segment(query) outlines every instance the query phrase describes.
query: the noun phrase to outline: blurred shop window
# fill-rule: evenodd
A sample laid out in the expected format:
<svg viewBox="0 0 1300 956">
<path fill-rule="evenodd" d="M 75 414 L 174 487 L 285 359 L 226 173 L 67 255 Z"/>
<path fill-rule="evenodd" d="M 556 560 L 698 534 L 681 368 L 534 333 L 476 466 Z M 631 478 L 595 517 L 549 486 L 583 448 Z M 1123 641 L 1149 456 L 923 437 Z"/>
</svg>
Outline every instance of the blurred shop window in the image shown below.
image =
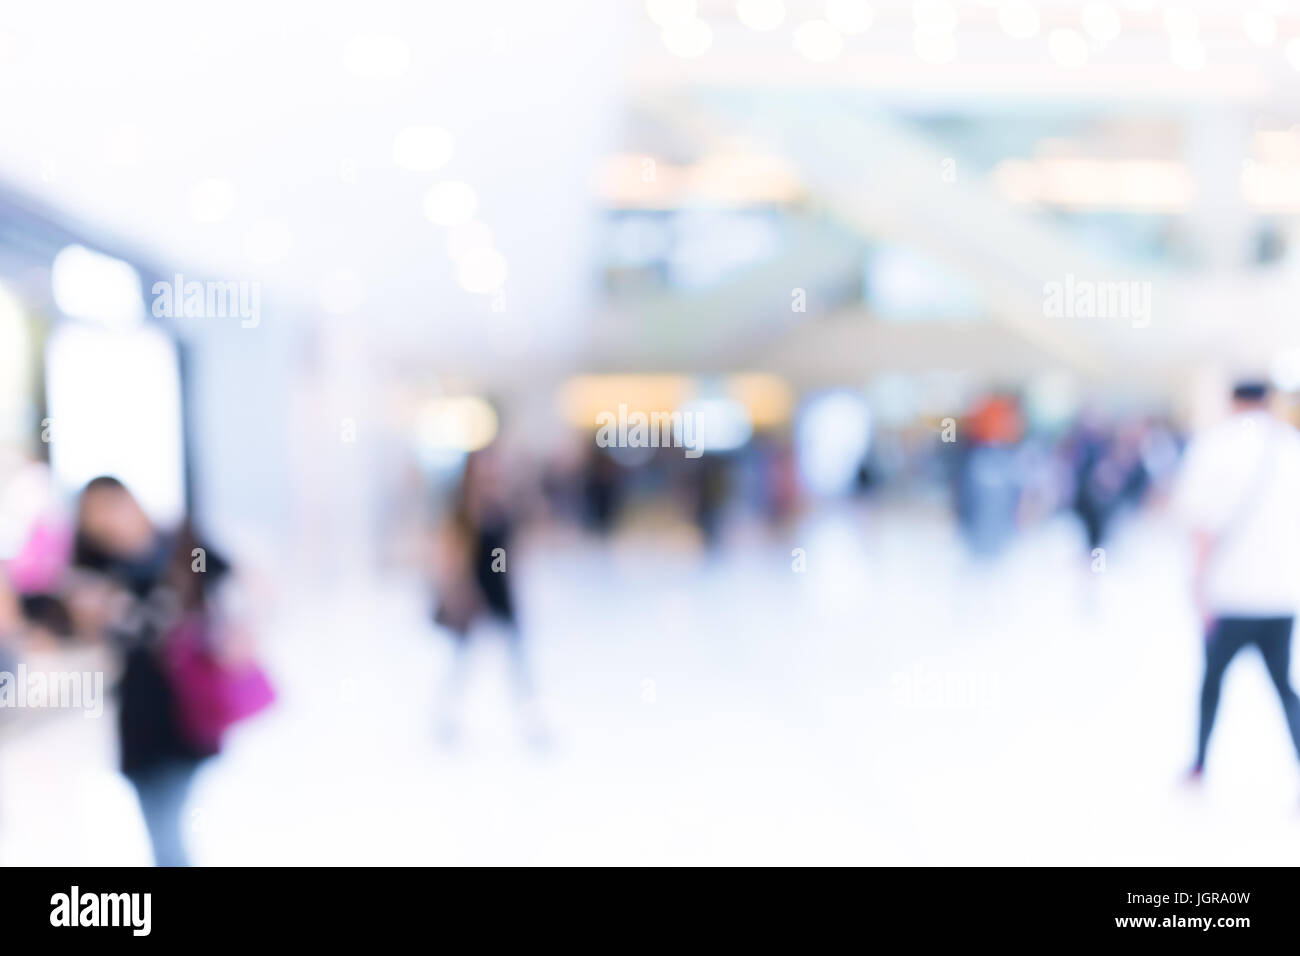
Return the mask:
<svg viewBox="0 0 1300 956">
<path fill-rule="evenodd" d="M 56 304 L 65 315 L 93 322 L 111 329 L 128 329 L 142 321 L 144 305 L 139 274 L 129 263 L 79 245 L 71 245 L 64 248 L 56 255 L 51 268 L 51 278 Z"/>
<path fill-rule="evenodd" d="M 619 289 L 643 287 L 650 283 L 632 281 L 628 275 L 652 277 L 655 284 L 683 291 L 697 291 L 718 285 L 745 268 L 776 258 L 784 244 L 783 226 L 779 214 L 768 210 L 640 210 L 615 213 L 608 219 L 605 264 Z"/>
<path fill-rule="evenodd" d="M 775 256 L 780 249 L 780 230 L 774 218 L 766 213 L 693 211 L 677 213 L 675 240 L 670 259 L 670 281 L 676 287 L 683 289 L 698 289 L 717 284 L 739 269 L 762 262 Z"/>
<path fill-rule="evenodd" d="M 33 510 L 24 506 L 24 497 L 16 490 L 21 483 L 18 478 L 32 466 L 31 457 L 35 415 L 33 390 L 34 348 L 29 319 L 18 298 L 4 286 L 0 284 L 0 560 L 10 560 L 18 550 L 27 534 Z"/>
<path fill-rule="evenodd" d="M 53 333 L 47 345 L 46 374 L 50 460 L 57 483 L 66 490 L 75 491 L 91 478 L 104 474 L 116 476 L 130 488 L 152 520 L 167 526 L 179 520 L 184 512 L 184 465 L 181 382 L 175 344 L 162 330 L 146 325 L 115 331 L 98 326 L 64 323 Z"/>
<path fill-rule="evenodd" d="M 869 308 L 883 319 L 895 321 L 973 321 L 986 317 L 983 305 L 973 285 L 943 266 L 915 250 L 899 246 L 882 246 L 868 252 L 864 268 L 863 297 Z"/>
<path fill-rule="evenodd" d="M 0 456 L 6 460 L 25 450 L 29 442 L 32 420 L 32 346 L 28 319 L 18 299 L 4 287 L 0 285 Z"/>
</svg>

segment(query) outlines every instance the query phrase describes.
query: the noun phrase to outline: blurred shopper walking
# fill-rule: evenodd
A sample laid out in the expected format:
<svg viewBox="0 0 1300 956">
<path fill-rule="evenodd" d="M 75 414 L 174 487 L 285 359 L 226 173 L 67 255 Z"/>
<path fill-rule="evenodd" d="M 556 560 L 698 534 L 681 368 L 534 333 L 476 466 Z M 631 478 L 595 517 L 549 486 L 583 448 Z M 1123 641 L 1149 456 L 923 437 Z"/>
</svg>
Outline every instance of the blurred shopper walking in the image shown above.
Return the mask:
<svg viewBox="0 0 1300 956">
<path fill-rule="evenodd" d="M 1202 776 L 1225 670 L 1238 651 L 1251 643 L 1259 649 L 1281 700 L 1295 749 L 1300 757 L 1300 701 L 1289 680 L 1291 634 L 1300 593 L 1300 434 L 1271 414 L 1269 386 L 1247 381 L 1233 391 L 1233 413 L 1227 420 L 1196 438 L 1189 447 L 1174 503 L 1192 527 L 1194 538 L 1194 593 L 1205 633 L 1205 670 L 1200 703 L 1200 724 L 1192 779 Z"/>
<path fill-rule="evenodd" d="M 1024 424 L 1017 401 L 1009 395 L 994 395 L 980 401 L 970 413 L 962 430 L 964 437 L 958 448 L 955 499 L 958 521 L 972 552 L 981 557 L 994 557 L 1005 548 L 1015 533 L 1021 491 L 1017 462 L 1017 447 L 1024 435 Z"/>
<path fill-rule="evenodd" d="M 1073 484 L 1070 508 L 1079 520 L 1084 533 L 1086 566 L 1091 570 L 1100 550 L 1107 544 L 1112 529 L 1123 512 L 1140 504 L 1151 482 L 1142 454 L 1142 446 L 1145 430 L 1141 423 L 1133 423 L 1117 428 L 1093 414 L 1085 414 L 1067 436 L 1062 447 L 1063 457 L 1071 472 Z M 1097 576 L 1089 570 L 1089 577 L 1097 581 Z"/>
<path fill-rule="evenodd" d="M 517 617 L 510 569 L 515 557 L 511 549 L 517 523 L 505 487 L 499 455 L 494 447 L 472 453 L 467 459 L 449 518 L 436 535 L 434 559 L 434 579 L 437 603 L 435 622 L 450 631 L 454 641 L 454 658 L 441 698 L 438 733 L 445 743 L 458 737 L 458 713 L 467 677 L 471 635 L 486 628 L 502 631 L 507 642 L 513 687 L 525 737 L 533 744 L 543 744 L 547 739 L 537 707 L 536 694 Z"/>
<path fill-rule="evenodd" d="M 1074 478 L 1074 491 L 1071 506 L 1083 526 L 1088 555 L 1105 543 L 1111 520 L 1119 505 L 1124 487 L 1124 476 L 1114 459 L 1114 441 L 1108 429 L 1096 418 L 1084 415 L 1066 442 L 1066 455 Z"/>
<path fill-rule="evenodd" d="M 230 565 L 211 549 L 200 546 L 187 525 L 169 535 L 155 528 L 130 492 L 117 479 L 103 476 L 89 482 L 79 500 L 73 561 L 77 574 L 72 601 L 93 633 L 108 638 L 122 654 L 118 720 L 121 768 L 137 792 L 157 866 L 182 866 L 188 863 L 182 832 L 183 810 L 192 781 L 201 761 L 219 751 L 221 733 L 229 723 L 264 707 L 270 700 L 270 688 L 251 662 L 247 630 L 234 621 Z"/>
</svg>

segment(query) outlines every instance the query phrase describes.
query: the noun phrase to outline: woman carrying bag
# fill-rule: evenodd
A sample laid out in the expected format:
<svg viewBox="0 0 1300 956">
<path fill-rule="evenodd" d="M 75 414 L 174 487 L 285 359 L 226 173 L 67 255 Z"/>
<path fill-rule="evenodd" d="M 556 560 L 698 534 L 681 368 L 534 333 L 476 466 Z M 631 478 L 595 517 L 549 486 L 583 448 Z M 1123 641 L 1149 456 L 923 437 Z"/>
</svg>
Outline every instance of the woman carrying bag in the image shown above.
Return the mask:
<svg viewBox="0 0 1300 956">
<path fill-rule="evenodd" d="M 122 655 L 118 718 L 121 770 L 137 791 L 157 866 L 187 866 L 182 830 L 185 800 L 200 762 L 218 752 L 227 726 L 268 706 L 274 695 L 261 670 L 252 662 L 248 628 L 237 623 L 230 611 L 233 583 L 230 565 L 214 552 L 199 545 L 188 525 L 169 535 L 157 531 L 129 491 L 116 478 L 99 477 L 89 482 L 80 496 L 73 563 L 78 572 L 78 606 L 91 608 L 91 630 L 109 639 Z"/>
</svg>

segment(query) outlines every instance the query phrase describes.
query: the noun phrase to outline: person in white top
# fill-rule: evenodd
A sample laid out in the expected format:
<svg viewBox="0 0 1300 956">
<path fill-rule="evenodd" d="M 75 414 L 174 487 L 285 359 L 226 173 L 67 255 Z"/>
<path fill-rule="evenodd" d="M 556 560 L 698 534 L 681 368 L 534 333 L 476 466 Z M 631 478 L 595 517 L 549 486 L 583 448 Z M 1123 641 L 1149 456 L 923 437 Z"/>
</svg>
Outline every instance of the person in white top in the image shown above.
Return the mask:
<svg viewBox="0 0 1300 956">
<path fill-rule="evenodd" d="M 1291 632 L 1300 598 L 1300 433 L 1271 414 L 1271 389 L 1264 383 L 1244 382 L 1234 388 L 1232 416 L 1194 439 L 1187 449 L 1173 504 L 1192 529 L 1194 544 L 1194 595 L 1205 629 L 1206 664 L 1200 703 L 1200 725 L 1192 779 L 1202 776 L 1225 670 L 1238 651 L 1250 643 L 1258 647 L 1282 702 L 1292 739 L 1300 757 L 1300 700 L 1289 682 Z"/>
</svg>

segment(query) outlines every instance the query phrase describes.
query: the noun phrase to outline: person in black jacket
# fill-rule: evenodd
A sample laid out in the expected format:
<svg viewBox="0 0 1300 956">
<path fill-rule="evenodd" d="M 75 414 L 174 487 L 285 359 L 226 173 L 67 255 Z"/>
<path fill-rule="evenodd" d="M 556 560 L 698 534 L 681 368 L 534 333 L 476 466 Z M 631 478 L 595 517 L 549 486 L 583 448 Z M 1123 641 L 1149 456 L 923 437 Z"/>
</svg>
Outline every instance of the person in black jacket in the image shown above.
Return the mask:
<svg viewBox="0 0 1300 956">
<path fill-rule="evenodd" d="M 160 657 L 164 641 L 181 614 L 201 606 L 204 593 L 228 575 L 229 567 L 221 557 L 205 550 L 205 574 L 192 574 L 189 559 L 196 541 L 186 525 L 171 535 L 158 532 L 123 483 L 106 475 L 88 482 L 79 499 L 73 564 L 84 586 L 100 588 L 111 601 L 97 628 L 123 655 L 118 687 L 118 723 L 121 770 L 137 791 L 157 866 L 188 865 L 181 828 L 185 801 L 199 763 L 210 754 L 187 740 L 177 716 L 173 691 Z"/>
<path fill-rule="evenodd" d="M 514 558 L 512 551 L 516 520 L 507 495 L 496 449 L 487 449 L 470 455 L 449 516 L 438 534 L 435 576 L 438 604 L 434 621 L 451 633 L 455 643 L 455 658 L 444 689 L 438 733 L 445 741 L 457 737 L 455 714 L 466 677 L 468 648 L 472 633 L 485 624 L 504 634 L 508 644 L 514 688 L 525 737 L 533 744 L 542 745 L 549 740 L 541 721 L 516 610 L 510 569 Z"/>
</svg>

